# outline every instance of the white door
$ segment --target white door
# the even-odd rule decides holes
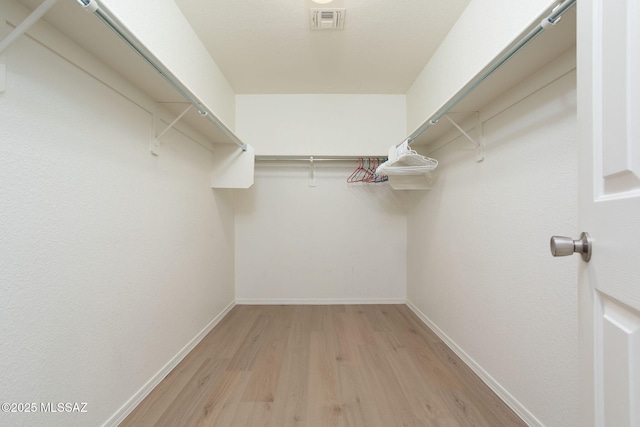
[[[640,0],[579,0],[578,5],[578,136],[580,150],[579,203],[580,228],[593,237],[593,254],[589,263],[580,262],[580,322],[583,419],[579,426],[640,427]]]

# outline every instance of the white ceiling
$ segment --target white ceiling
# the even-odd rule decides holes
[[[467,5],[471,0],[333,0],[324,6],[309,0],[175,0],[237,94],[255,94],[328,93],[405,94]],[[139,66],[146,67],[141,61],[136,62],[132,53],[123,53],[118,37],[108,34],[108,29],[96,28],[96,20],[89,19],[86,12],[73,0],[59,1],[45,16],[45,20],[138,85]],[[346,9],[346,21],[343,30],[310,30],[309,8],[340,7]],[[43,0],[17,0],[30,9],[35,9]],[[148,84],[141,78],[142,88]]]
[[[325,5],[319,5],[309,0],[175,0],[237,94],[281,93],[405,93],[460,15],[470,0],[335,0]],[[343,30],[310,30],[309,11],[311,7],[345,7],[346,18]]]

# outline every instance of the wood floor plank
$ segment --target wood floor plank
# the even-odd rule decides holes
[[[281,368],[285,348],[288,343],[289,332],[292,326],[292,321],[293,311],[288,307],[281,306],[274,309],[261,349],[256,356],[255,362],[253,367],[251,380],[247,387],[243,398],[243,402],[273,402]]]
[[[363,371],[359,366],[351,366],[343,365],[338,367],[339,387],[340,385],[342,400],[342,410],[346,425],[350,426],[385,427],[379,414],[379,409],[376,405],[375,395],[371,393],[371,389],[366,384]]]
[[[309,344],[310,334],[312,330],[312,318],[308,306],[292,306],[293,313],[292,326],[289,335],[289,339],[288,346],[308,346]]]
[[[433,342],[431,346],[444,364],[449,365],[451,371],[464,385],[465,394],[473,401],[475,406],[490,425],[516,425],[520,420],[515,413],[502,402],[484,382],[482,382],[472,369],[465,364],[453,351],[442,342],[437,343]]]
[[[405,347],[393,347],[393,342],[397,340],[397,336],[391,332],[384,334],[384,340],[380,340],[381,344],[388,346],[387,350],[393,357],[389,357],[391,368],[400,385],[408,402],[419,419],[424,421],[426,425],[435,424],[434,420],[445,419],[450,419],[451,415],[448,410],[439,397],[424,379],[415,362],[411,357]]]
[[[462,427],[488,426],[492,425],[485,419],[469,397],[463,391],[457,390],[440,390],[439,393],[442,398],[444,403],[449,406],[450,412],[459,424]]]
[[[311,332],[309,372],[308,401],[308,425],[320,427],[341,426],[345,425],[341,405],[341,397],[339,393],[338,375],[337,370],[336,351],[331,334],[319,331]]]
[[[327,326],[329,325],[328,319],[329,315],[328,308],[330,306],[322,305],[314,305],[306,307],[306,310],[309,314],[311,318],[311,331],[325,331]]]
[[[152,392],[154,399],[144,399],[136,408],[119,426],[125,426],[154,425],[168,406],[175,400],[198,370],[202,364],[199,360],[198,354],[193,351],[159,383]]]
[[[430,329],[419,319],[417,315],[406,306],[402,305],[395,305],[397,316],[397,325],[407,325],[412,332],[419,335],[427,342],[441,342],[441,340],[435,332]]]
[[[357,366],[360,362],[357,340],[353,339],[354,329],[352,328],[350,316],[347,312],[343,313],[337,313],[332,317],[333,322],[332,329],[334,335],[337,348],[337,362],[341,365]]]
[[[271,316],[262,314],[257,317],[250,330],[242,343],[234,354],[231,362],[228,367],[228,370],[235,371],[245,371],[251,369],[256,358],[264,343],[265,337],[268,333],[268,327],[271,322],[272,318]]]
[[[380,408],[386,408],[385,412],[389,412],[392,417],[392,422],[387,425],[402,426],[416,426],[420,425],[419,418],[414,412],[390,366],[382,348],[375,345],[365,345],[360,347],[363,364],[367,376],[375,380],[369,384],[376,390],[378,390],[376,404]]]
[[[286,369],[281,369],[277,388],[274,400],[274,409],[271,421],[271,427],[277,427],[289,426],[294,427],[307,425],[307,409],[309,382],[310,345],[296,346],[298,345],[289,345],[285,352],[283,360],[283,366]]]
[[[239,371],[235,372],[226,372],[225,375],[238,375],[236,378],[236,382],[232,384],[226,396],[222,396],[220,397],[226,401],[219,407],[216,402],[216,408],[212,408],[211,417],[204,418],[199,422],[202,426],[217,427],[228,427],[233,426],[234,419],[238,413],[242,395],[250,378],[250,373]],[[219,410],[217,415],[215,414],[215,410]]]
[[[253,306],[235,306],[230,312],[211,332],[207,338],[201,342],[202,346],[199,350],[208,357],[217,358],[226,358],[231,359],[245,340],[257,318],[263,312],[258,310]]]
[[[373,335],[374,331],[371,327],[366,314],[363,308],[363,305],[357,305],[352,312],[351,310],[352,316],[350,318],[352,321],[352,326],[355,333],[354,338],[358,344],[373,344],[374,340]]]
[[[447,365],[443,363],[441,359],[424,336],[419,331],[413,332],[403,333],[403,339],[406,343],[409,349],[409,353],[422,373],[425,380],[429,382],[431,387],[435,389],[441,388],[448,389],[460,389],[464,387],[458,378]]]
[[[240,402],[235,417],[232,422],[231,425],[235,427],[267,427],[269,424],[272,411],[272,402]]]
[[[123,422],[120,426],[211,426],[330,427],[334,426],[375,427],[411,426],[432,427],[522,427],[526,425],[454,353],[404,305],[342,305],[338,306],[236,306]]]
[[[393,329],[388,318],[388,311],[391,306],[381,305],[363,305],[362,308],[366,316],[369,323],[369,328],[376,332],[389,332]]]
[[[169,405],[155,424],[157,427],[167,427],[188,426],[193,425],[192,419],[197,417],[201,409],[205,404],[209,392],[215,388],[219,377],[221,377],[229,363],[229,359],[208,359],[196,373],[174,401]]]
[[[230,426],[237,411],[243,393],[252,375],[248,372],[240,371],[227,371],[222,374],[220,381],[214,390],[209,395],[207,400],[204,404],[203,409],[200,413],[200,417],[196,417],[192,425],[200,427],[215,427]]]
[[[284,350],[283,359],[274,399],[274,409],[271,419],[270,426],[275,427],[289,426],[294,427],[307,425],[307,411],[311,328],[311,317],[308,310],[303,306],[292,306],[292,324],[287,339],[287,344]]]

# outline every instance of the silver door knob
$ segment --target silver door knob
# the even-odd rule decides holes
[[[590,260],[592,251],[592,240],[587,232],[582,232],[579,240],[574,240],[568,237],[556,236],[551,237],[550,246],[551,252],[554,257],[566,256],[571,255],[574,253],[580,253],[584,261],[587,262]]]

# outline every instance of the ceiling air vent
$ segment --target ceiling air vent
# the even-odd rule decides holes
[[[345,8],[311,8],[310,11],[311,25],[311,29],[315,30],[338,29],[343,29],[345,16]]]

